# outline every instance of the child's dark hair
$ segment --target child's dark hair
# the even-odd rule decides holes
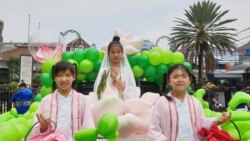
[[[27,87],[26,83],[22,82],[18,85],[19,88],[23,87],[26,88]]]
[[[167,91],[166,87],[167,83],[170,78],[170,76],[175,69],[180,68],[186,71],[189,77],[191,82],[192,82],[192,76],[193,76],[192,74],[184,65],[180,64],[176,64],[172,65],[169,69],[167,73],[165,73],[163,77],[164,77],[162,87],[162,94],[167,97],[168,101],[169,100],[169,96],[166,96],[166,94],[170,91]]]
[[[204,84],[210,83],[208,82],[212,83],[212,81],[208,80],[204,82],[206,83]]]
[[[119,46],[121,49],[123,53],[123,48],[121,43],[120,42],[120,37],[118,36],[114,36],[111,42],[109,43],[108,48],[108,54],[110,50],[113,45]]]
[[[77,69],[76,64],[73,64],[67,61],[60,61],[56,63],[52,68],[52,79],[54,80],[58,73],[62,71],[64,72],[65,71],[69,70],[75,77],[76,79],[77,77],[77,71],[76,71]],[[56,85],[54,81],[53,82],[53,90],[57,89],[56,88]],[[73,81],[72,87],[74,87],[74,83]]]

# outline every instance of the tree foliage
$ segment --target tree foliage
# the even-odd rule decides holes
[[[200,83],[202,80],[202,71],[205,67],[206,73],[214,71],[215,67],[215,60],[214,53],[216,52],[220,54],[221,56],[227,52],[232,54],[235,48],[235,34],[231,33],[236,29],[226,27],[226,24],[231,23],[237,19],[228,19],[224,20],[222,19],[230,10],[221,11],[221,6],[215,3],[208,0],[209,1],[199,1],[191,6],[190,6],[188,10],[185,10],[185,14],[186,20],[178,18],[174,21],[178,24],[172,28],[171,38],[174,39],[170,43],[173,47],[173,51],[180,50],[185,54],[186,60],[193,63],[198,64],[198,79]]]
[[[19,75],[20,71],[20,58],[11,58],[6,62],[6,66],[7,65],[9,69],[10,77],[11,81],[14,81],[18,82],[20,77]]]

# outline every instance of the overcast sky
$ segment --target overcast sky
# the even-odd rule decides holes
[[[60,32],[64,32],[70,29],[73,29],[79,32],[84,39],[90,44],[94,43],[98,46],[101,46],[110,41],[117,27],[126,33],[130,32],[136,37],[149,40],[155,42],[157,38],[164,35],[168,36],[171,32],[171,27],[175,26],[174,19],[178,17],[183,19],[184,9],[190,9],[188,7],[199,0],[0,0],[0,20],[4,21],[3,38],[4,42],[27,42],[28,38],[28,29],[29,13],[30,15],[30,30],[31,36],[39,27],[40,22],[40,30],[46,31],[52,34],[59,34]],[[221,5],[221,10],[231,10],[224,18],[236,18],[239,20],[227,26],[235,28],[239,31],[250,27],[250,21],[249,10],[250,0],[212,0]],[[248,30],[239,34],[238,40],[250,35],[250,30]],[[247,42],[250,38],[245,38],[247,39],[240,40],[240,44]],[[70,35],[65,38],[75,38],[75,35]]]

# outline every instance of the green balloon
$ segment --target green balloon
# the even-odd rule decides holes
[[[85,59],[82,61],[81,62],[79,66],[79,71],[84,73],[88,73],[92,71],[94,67],[92,62],[89,60]]]
[[[1,128],[2,127],[8,125],[12,125],[10,122],[6,121],[5,122],[1,122],[0,125],[0,130]]]
[[[23,117],[27,120],[29,117],[30,113],[31,112],[27,111],[23,114],[22,118]],[[25,122],[26,122],[26,121],[25,120]]]
[[[165,50],[161,52],[161,57],[162,55],[161,62],[161,63],[165,64],[169,64],[172,63],[173,59],[173,53],[172,52],[168,50]]]
[[[146,68],[144,71],[144,76],[147,77],[153,76],[156,72],[156,68],[152,65],[150,65],[147,67]]]
[[[7,140],[3,134],[0,134],[0,141],[6,141]]]
[[[52,59],[47,59],[47,61],[46,59],[42,65],[42,73],[51,73],[52,69],[52,68],[56,63],[56,61]]]
[[[156,51],[152,52],[151,52],[149,56],[149,60],[150,64],[155,65],[156,65],[160,64],[161,60],[161,54],[158,52],[154,52]]]
[[[74,51],[72,55],[72,59],[78,62],[79,63],[84,59],[86,54],[83,49],[78,49]]]
[[[244,103],[250,103],[250,95],[244,92],[238,91],[240,92],[236,92],[231,99],[228,105],[230,106],[227,108],[230,108],[234,110],[239,104]]]
[[[117,130],[116,133],[108,137],[107,136],[107,141],[117,141],[119,137],[119,132]]]
[[[18,120],[20,124],[23,123],[27,122],[26,121],[26,119],[22,116],[16,119]]]
[[[7,121],[9,122],[9,123],[13,125],[15,125],[19,123],[19,119],[18,121],[17,118],[13,118]]]
[[[104,137],[106,137],[106,138],[116,134],[116,132],[118,128],[118,119],[117,115],[116,115],[113,113],[108,113],[104,115],[103,115],[98,122],[97,129],[98,133]]]
[[[156,74],[154,77],[156,78],[154,78],[155,82],[159,85],[162,85],[163,79],[163,75]]]
[[[158,46],[156,46],[152,48],[151,51],[152,53],[152,51],[156,52],[160,52],[158,53],[162,52],[162,49]]]
[[[91,81],[95,80],[97,76],[97,72],[90,72],[92,73],[88,73],[85,80],[87,81]]]
[[[42,98],[41,94],[39,92],[34,98],[34,102],[40,102]]]
[[[9,120],[10,119],[14,117],[10,112],[7,112],[0,115],[0,123],[2,123]]]
[[[163,64],[161,64],[157,66],[157,74],[162,75],[168,71],[168,69],[167,65]]]
[[[149,64],[149,60],[147,56],[143,55],[142,55],[138,57],[138,65],[143,68],[146,68]]]
[[[14,125],[17,129],[22,138],[24,138],[27,132],[28,132],[28,128],[24,125],[26,124],[18,124]]]
[[[191,73],[192,69],[192,65],[188,62],[184,62],[182,63]]]
[[[203,109],[204,111],[205,116],[208,117],[212,117],[213,115],[211,110],[206,108],[207,109]]]
[[[194,94],[195,97],[200,101],[204,101],[203,98],[206,93],[206,90],[203,88],[201,88],[197,90],[196,91]]]
[[[192,87],[189,86],[187,89],[187,91],[189,94],[193,94],[194,92],[192,88]]]
[[[101,66],[102,62],[103,61],[99,59],[99,60],[95,62],[94,67],[94,71],[98,72]]]
[[[246,131],[248,132],[244,132],[241,140],[244,141],[249,141],[250,139],[250,131]]]
[[[104,58],[105,52],[101,50],[99,50],[99,59],[102,60]]]
[[[68,61],[69,62],[75,66],[76,66],[77,70],[79,70],[79,64],[76,60],[70,59],[66,61]]]
[[[146,50],[147,51],[143,51],[141,54],[141,56],[145,56],[149,57],[150,53],[150,51]]]
[[[32,112],[28,111],[24,114],[23,113],[23,117],[26,119],[28,119],[25,121],[25,125],[26,123],[28,122],[26,121],[32,119],[32,121],[35,113],[36,112],[30,113]]]
[[[86,50],[85,58],[93,62],[97,61],[98,59],[99,61],[99,52],[95,47],[91,47]]]
[[[155,77],[153,76],[155,75],[146,77],[146,80],[149,82],[155,82]]]
[[[136,65],[132,68],[132,72],[133,71],[135,77],[138,78],[142,76],[144,72],[144,71],[140,66]]]
[[[62,55],[61,60],[65,61],[71,59],[72,59],[72,53],[67,51],[68,52],[64,52]]]
[[[80,80],[81,81],[85,79],[87,75],[84,73],[78,73],[77,76],[77,80]]]
[[[28,119],[25,124],[25,125],[28,129],[32,127],[34,123],[34,122],[33,118],[28,118]]]
[[[53,82],[52,78],[51,73],[42,73],[41,78],[40,76],[40,81],[42,85],[50,87],[48,86],[52,86]]]
[[[0,133],[5,136],[6,141],[21,141],[22,137],[19,132],[17,128],[15,126],[10,124],[11,125],[6,125],[2,127],[0,127]]]
[[[52,87],[50,87],[42,86],[41,90],[40,91],[42,98],[51,93],[52,93]]]
[[[11,108],[10,112],[14,117],[18,117],[18,113],[16,109],[17,108]]]
[[[249,121],[250,117],[250,113],[245,111],[232,111],[231,114],[231,119],[234,121]]]
[[[30,113],[36,112],[39,106],[40,102],[34,102],[30,105],[29,110]]]
[[[132,54],[128,56],[128,60],[131,66],[131,67],[136,65],[138,61],[139,56],[136,54]]]
[[[237,130],[235,129],[230,129],[226,131],[231,135],[229,136],[233,137],[235,139],[239,139],[239,134]]]
[[[185,58],[183,53],[181,52],[174,52],[173,55],[173,63],[176,64],[180,64],[184,62]]]
[[[87,141],[96,141],[98,137],[98,134],[97,129],[93,128],[84,128],[86,129],[82,129],[76,132],[74,136],[75,140],[76,141],[84,141],[82,140]]]

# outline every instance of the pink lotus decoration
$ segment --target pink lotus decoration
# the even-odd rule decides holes
[[[33,57],[34,57],[35,60],[42,63],[43,62],[48,59],[53,59],[57,61],[60,60],[61,56],[62,55],[64,51],[63,49],[63,45],[55,45],[55,48],[54,49],[50,48],[48,44],[42,44],[39,48],[38,50]]]
[[[29,50],[34,59],[39,62],[42,63],[46,60],[48,59],[52,59],[58,61],[61,59],[61,56],[65,50],[66,47],[64,43],[63,45],[62,38],[57,38],[60,36],[52,36],[48,34],[44,34],[40,33],[38,35],[34,35],[30,37],[29,48]],[[60,39],[59,40],[59,41],[56,40]]]

